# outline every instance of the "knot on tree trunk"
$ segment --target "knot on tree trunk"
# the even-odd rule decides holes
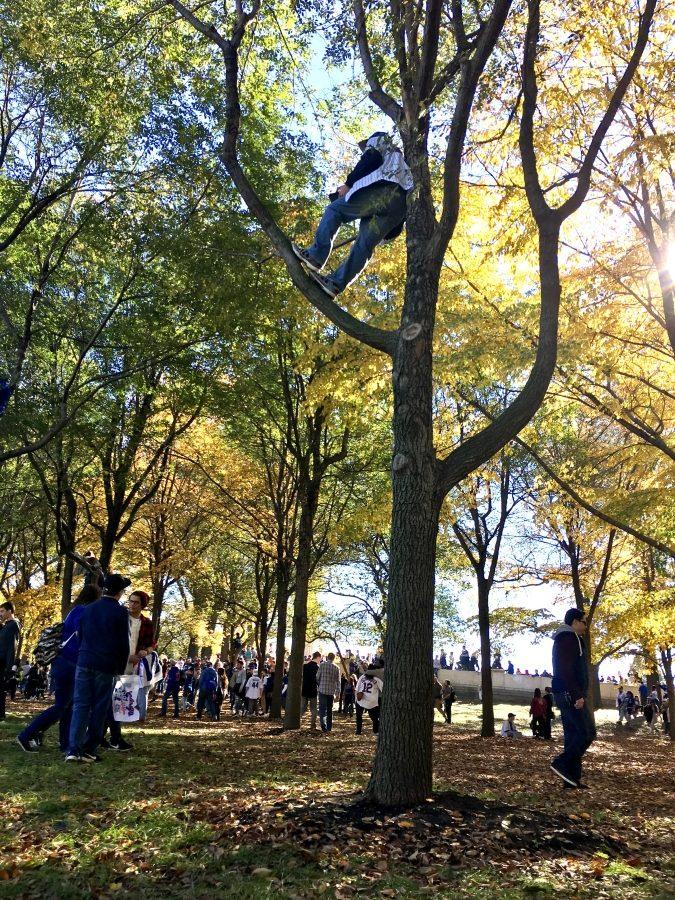
[[[392,464],[392,468],[394,473],[399,473],[409,466],[409,461],[408,457],[401,453],[399,453],[394,456]]]
[[[422,330],[422,325],[418,323],[412,323],[402,330],[401,335],[403,339],[407,341],[411,341],[418,337]]]

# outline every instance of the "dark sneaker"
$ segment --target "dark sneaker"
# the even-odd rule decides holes
[[[106,738],[102,738],[100,742],[99,747],[101,749],[106,750],[110,749],[110,743]]]
[[[25,752],[30,753],[34,753],[38,752],[38,747],[35,741],[31,740],[28,740],[20,735],[16,736],[16,742],[21,748]]]
[[[127,752],[132,750],[133,746],[122,738],[116,743],[110,742],[110,749],[115,751],[122,752]]]
[[[81,757],[81,761],[86,763],[101,762],[103,758],[97,754],[88,751],[84,751]]]
[[[560,768],[556,767],[557,766],[551,763],[550,769],[568,785],[571,787],[577,787],[577,782]]]
[[[339,293],[339,289],[330,279],[315,272],[310,272],[312,278],[327,295],[332,299]]]
[[[311,272],[318,273],[322,270],[322,265],[310,255],[308,251],[293,243],[292,248],[294,253],[307,267]]]

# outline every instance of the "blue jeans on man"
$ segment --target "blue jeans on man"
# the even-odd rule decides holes
[[[160,716],[166,716],[168,707],[168,703],[170,696],[173,700],[174,708],[173,718],[179,718],[179,698],[180,686],[177,682],[176,684],[167,686],[164,692]]]
[[[405,220],[406,210],[406,195],[404,190],[394,183],[384,183],[362,189],[348,200],[339,197],[327,207],[318,226],[312,246],[308,250],[309,255],[321,265],[325,263],[330,254],[334,237],[341,225],[352,221],[361,220],[357,237],[346,260],[328,278],[341,293],[364,269],[378,244],[382,242],[390,232]]]
[[[596,730],[587,707],[587,700],[581,709],[577,709],[568,693],[554,693],[554,701],[560,712],[564,735],[564,751],[554,759],[552,765],[578,783],[582,776],[582,757],[596,737]]]
[[[59,721],[59,745],[62,753],[68,750],[75,676],[75,663],[58,655],[52,663],[51,670],[52,685],[54,693],[54,704],[43,711],[25,727],[19,736],[23,740],[28,741],[36,739],[55,723]]]
[[[78,665],[75,672],[74,687],[68,754],[81,756],[83,752],[94,753],[102,740],[107,716],[110,705],[115,675]]]
[[[330,732],[332,729],[332,713],[334,700],[334,696],[331,694],[318,693],[319,709],[319,714],[321,729],[324,732]]]

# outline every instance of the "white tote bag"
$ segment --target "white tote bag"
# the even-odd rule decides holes
[[[140,710],[137,697],[142,689],[141,679],[137,674],[119,676],[114,686],[112,695],[113,715],[115,721],[126,723],[138,721],[140,717]]]

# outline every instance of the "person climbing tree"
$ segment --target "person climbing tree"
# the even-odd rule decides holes
[[[356,166],[331,197],[332,201],[325,211],[317,229],[312,246],[306,250],[293,243],[293,251],[306,266],[310,274],[326,294],[332,298],[346,289],[365,267],[378,244],[386,240],[392,240],[401,233],[406,215],[406,197],[413,184],[412,176],[401,152],[384,132],[375,132],[368,139],[358,142],[363,153]],[[331,275],[324,276],[320,274],[331,252],[333,239],[341,224],[361,220],[358,235],[347,258]]]

